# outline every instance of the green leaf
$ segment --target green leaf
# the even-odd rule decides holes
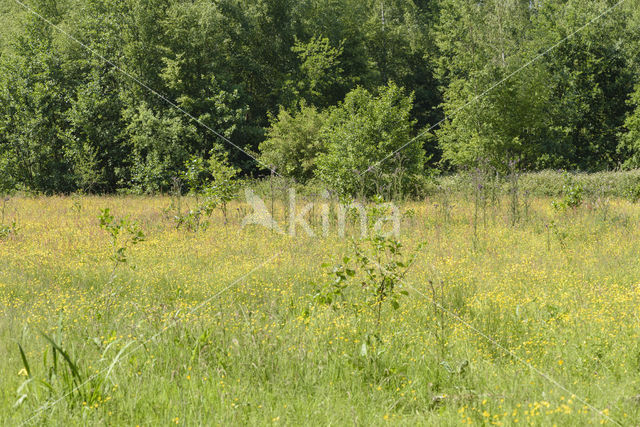
[[[27,373],[30,378],[31,376],[31,371],[25,354],[20,344],[18,342],[18,345],[19,349],[23,364]]]
[[[81,376],[77,367],[75,363],[71,359],[69,355],[57,344],[50,337],[43,333],[41,333],[44,338],[50,342],[54,349],[58,351],[63,357],[67,363],[73,375],[80,381],[82,380]],[[54,353],[55,355],[55,350]]]

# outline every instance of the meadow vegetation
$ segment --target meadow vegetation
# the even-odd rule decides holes
[[[640,417],[639,275],[640,123],[640,9],[626,0],[485,0],[341,0],[13,0],[0,5],[0,293],[0,425],[165,425],[325,424],[534,425],[638,424]],[[396,211],[396,222],[383,220]]]
[[[639,276],[640,208],[627,198],[576,192],[572,186],[555,196],[528,195],[519,187],[515,195],[485,180],[455,191],[437,191],[421,200],[397,202],[402,214],[399,238],[360,239],[358,221],[348,221],[347,239],[336,235],[333,215],[330,235],[313,237],[282,235],[257,226],[239,227],[250,207],[241,200],[229,201],[226,214],[214,208],[206,227],[196,230],[179,227],[167,210],[173,199],[168,196],[14,196],[5,202],[3,223],[16,225],[13,232],[0,235],[0,420],[0,424],[125,424],[129,425],[186,424],[347,424],[510,425],[522,423],[538,425],[636,424],[640,416]],[[394,296],[387,300],[372,285],[369,257],[379,254],[394,271],[379,271]],[[278,196],[266,203],[281,224],[287,219],[288,199]],[[321,227],[318,210],[308,213],[310,226]],[[184,208],[197,205],[194,195],[181,198]]]

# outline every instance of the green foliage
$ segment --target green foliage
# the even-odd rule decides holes
[[[348,287],[349,278],[354,277],[356,272],[353,268],[349,268],[348,265],[352,259],[345,255],[342,260],[342,264],[334,266],[331,271],[332,280],[328,287],[319,291],[314,295],[314,299],[318,304],[329,305],[337,309],[340,303],[345,301],[346,297],[344,292]],[[328,264],[323,264],[323,267],[328,267]]]
[[[334,267],[331,272],[333,280],[326,289],[316,294],[315,299],[318,303],[331,305],[335,308],[343,307],[345,303],[354,307],[357,313],[362,302],[371,308],[377,327],[380,328],[382,309],[383,305],[389,305],[396,311],[400,306],[400,297],[409,293],[403,289],[403,280],[413,264],[417,255],[424,244],[420,244],[409,256],[404,255],[402,243],[394,238],[380,233],[375,233],[359,241],[351,240],[351,256],[344,256],[341,264]],[[355,287],[359,290],[350,289]]]
[[[622,137],[619,150],[627,154],[627,157],[623,165],[626,169],[636,168],[640,167],[640,84],[638,84],[634,92],[628,102],[634,109],[627,116],[624,124],[627,131]]]
[[[410,188],[413,177],[424,173],[425,154],[420,140],[413,140],[415,120],[411,119],[410,112],[413,105],[413,95],[407,96],[402,88],[392,83],[387,86],[379,88],[379,94],[373,94],[363,88],[358,88],[349,93],[342,104],[330,111],[322,137],[326,145],[325,151],[319,154],[317,161],[319,179],[341,195],[364,195],[379,194],[396,184],[406,190]],[[400,153],[392,154],[401,147]]]
[[[227,204],[236,197],[240,188],[240,183],[236,178],[239,170],[229,165],[226,152],[219,148],[214,148],[210,153],[210,157],[208,161],[211,178],[210,184],[205,190],[205,196],[209,199],[215,201],[217,207],[221,209],[226,224],[228,220],[227,215]]]
[[[573,184],[568,186],[564,190],[565,194],[563,202],[570,208],[574,209],[578,207],[582,204],[583,200],[583,190],[580,184]]]
[[[121,179],[129,179],[123,173],[123,166],[128,160],[126,146],[123,136],[125,129],[122,114],[123,105],[118,95],[118,78],[116,70],[107,70],[93,66],[88,73],[86,81],[77,91],[66,114],[68,124],[66,154],[71,164],[71,170],[75,188],[87,192],[102,192],[116,187]]]
[[[209,227],[208,219],[216,208],[221,210],[226,225],[228,219],[227,204],[236,197],[240,188],[240,183],[236,178],[238,170],[228,164],[228,159],[226,154],[220,147],[216,147],[210,151],[210,157],[206,160],[201,157],[192,157],[186,164],[186,170],[182,174],[182,180],[187,184],[190,194],[194,196],[197,205],[185,214],[180,213],[179,203],[177,212],[174,217],[177,229],[182,226],[191,231],[197,231]]]
[[[0,22],[5,30],[0,38],[0,192],[17,188],[38,192],[166,192],[187,161],[227,138],[250,153],[256,152],[281,174],[304,183],[317,176],[339,192],[350,195],[415,193],[425,180],[424,162],[441,160],[442,169],[459,169],[486,163],[505,173],[511,160],[524,170],[559,168],[594,171],[638,167],[637,97],[633,86],[639,82],[640,20],[637,9],[624,3],[602,15],[612,5],[607,0],[531,2],[527,0],[469,2],[465,0],[416,1],[388,0],[281,0],[237,1],[132,0],[123,2],[100,0],[37,0],[29,5],[91,50],[86,49],[12,2],[0,7]],[[247,175],[265,173],[253,159],[228,144],[229,162]],[[446,115],[440,130],[420,138],[374,170],[368,168]],[[390,93],[406,87],[413,95]]]
[[[538,64],[531,64],[514,75],[527,61],[529,35],[532,25],[532,10],[525,1],[488,1],[476,6],[461,0],[446,0],[441,2],[441,11],[436,32],[436,40],[441,53],[438,71],[440,78],[447,83],[444,95],[444,113],[448,118],[439,129],[438,136],[445,162],[458,166],[478,166],[484,162],[506,172],[509,160],[526,158],[528,162],[532,153],[538,154],[540,141],[545,139],[544,130],[548,114],[545,102],[549,95],[547,72]]]
[[[376,234],[364,240],[363,244],[354,243],[355,261],[359,270],[365,274],[360,283],[362,287],[369,295],[369,303],[376,312],[376,323],[380,325],[382,306],[386,301],[395,311],[400,307],[399,295],[408,295],[407,291],[402,289],[402,282],[412,264],[419,249],[409,258],[405,257],[402,252],[403,245],[397,240],[380,234]]]
[[[63,60],[53,52],[54,42],[53,30],[37,18],[30,18],[25,26],[24,32],[15,42],[14,49],[0,57],[0,129],[3,133],[0,137],[0,162],[12,179],[36,191],[64,191],[70,189],[69,162],[65,155],[65,145],[67,141],[64,126],[64,113],[68,107],[68,87],[63,75]]]
[[[282,106],[289,109],[304,102],[321,110],[333,106],[358,84],[370,91],[392,79],[423,94],[412,114],[424,121],[438,101],[435,81],[422,58],[429,49],[428,26],[423,23],[432,11],[395,1],[381,5],[378,1],[312,2],[262,0],[249,4],[236,0],[218,2],[167,0],[116,2],[94,0],[80,4],[77,0],[38,1],[31,6],[93,51],[94,55],[34,16],[22,20],[19,6],[7,8],[16,37],[2,38],[0,54],[0,162],[12,180],[7,185],[20,185],[35,191],[66,192],[81,190],[92,192],[132,191],[149,193],[167,191],[187,160],[223,138],[230,138],[236,145],[255,151],[264,137],[270,116]],[[292,170],[292,178],[308,180],[314,167],[308,163],[313,154],[302,151],[302,159],[279,161],[288,168],[296,162],[305,164],[300,171]],[[246,172],[258,171],[254,160],[228,146],[230,163]],[[117,70],[96,55],[102,55],[122,69]],[[277,130],[270,135],[273,140],[281,137]],[[385,10],[381,21],[380,6]]]
[[[261,162],[274,168],[277,173],[304,183],[313,177],[316,170],[317,157],[324,147],[321,138],[321,133],[328,114],[320,112],[313,106],[307,106],[304,102],[300,104],[300,109],[292,114],[282,108],[277,116],[271,118],[271,125],[267,132],[267,139],[259,145],[261,154],[260,158]]]
[[[158,192],[169,188],[171,178],[177,175],[181,167],[189,156],[189,151],[183,141],[197,138],[198,132],[193,125],[184,125],[182,118],[176,114],[158,115],[145,105],[141,105],[134,111],[127,111],[125,116],[130,122],[127,128],[127,132],[132,148],[131,182],[133,187],[141,192]]]
[[[425,155],[420,139],[413,140],[415,121],[411,119],[410,113],[413,106],[413,95],[406,95],[403,89],[393,83],[378,89],[379,94],[373,94],[363,88],[357,88],[347,94],[343,103],[319,113],[316,108],[302,103],[299,110],[292,114],[282,108],[267,133],[267,140],[260,145],[262,163],[274,166],[277,172],[302,182],[308,182],[313,175],[325,185],[345,196],[400,193],[414,189],[414,185],[424,171]],[[384,160],[379,166],[375,163]],[[393,154],[401,148],[400,153]]]
[[[594,171],[618,168],[625,160],[617,150],[626,115],[630,108],[626,101],[633,90],[635,72],[629,63],[631,59],[624,46],[637,46],[637,28],[629,18],[630,11],[623,5],[612,10],[561,44],[542,60],[550,74],[549,84],[553,89],[550,105],[552,135],[561,152],[549,152],[548,157],[564,157],[564,162],[540,166],[553,166]],[[569,1],[565,4],[551,5],[542,8],[538,25],[546,43],[558,40],[598,17],[612,6],[609,2],[600,0],[592,2]],[[565,19],[552,18],[553,14],[561,14]]]
[[[584,190],[582,186],[579,182],[575,182],[568,173],[564,173],[564,184],[562,190],[563,197],[561,201],[552,201],[552,205],[556,210],[563,211],[568,208],[575,209],[582,205],[584,196]]]
[[[127,250],[145,240],[145,235],[136,221],[132,221],[128,218],[116,219],[110,212],[110,208],[104,208],[99,217],[100,227],[109,234],[111,241],[112,254],[110,258],[114,263],[114,270],[120,264],[126,263],[128,259],[128,255]]]
[[[621,159],[616,153],[618,137],[628,107],[619,101],[628,97],[633,82],[622,45],[630,38],[625,28],[628,19],[623,9],[616,9],[571,37],[567,37],[604,12],[609,6],[607,2],[569,2],[489,1],[476,5],[460,0],[443,0],[435,35],[441,54],[439,61],[439,77],[446,84],[443,108],[448,118],[438,133],[444,160],[455,166],[472,166],[487,160],[502,170],[510,160],[516,159],[524,170],[558,167],[598,170],[617,167]]]
[[[340,64],[340,58],[344,50],[344,41],[341,41],[337,47],[333,47],[329,38],[312,37],[308,43],[297,41],[291,49],[297,56],[300,62],[299,69],[300,78],[295,82],[285,82],[291,86],[292,96],[306,100],[312,105],[327,106],[331,105],[338,101],[345,87],[351,86],[343,75],[344,71]]]
[[[9,165],[10,161],[8,156],[2,156],[2,145],[0,145],[0,197],[4,196],[11,193],[16,187],[16,183],[14,177],[11,173],[11,170]]]

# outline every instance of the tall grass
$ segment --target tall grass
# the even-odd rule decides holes
[[[322,265],[340,260],[348,251],[347,242],[336,235],[292,238],[255,226],[239,229],[242,215],[230,216],[227,233],[221,212],[214,212],[209,229],[193,234],[178,229],[162,212],[170,203],[169,197],[18,197],[10,201],[20,222],[21,232],[0,244],[0,424],[131,425],[192,424],[381,424],[386,422],[433,425],[484,424],[588,425],[612,419],[631,425],[640,419],[639,393],[640,367],[639,207],[608,192],[606,208],[586,200],[577,207],[560,211],[551,206],[562,195],[542,196],[529,183],[544,177],[520,176],[519,192],[530,191],[527,214],[513,224],[507,191],[501,190],[482,207],[460,191],[438,192],[420,201],[404,202],[400,240],[408,251],[427,241],[404,280],[410,295],[401,295],[399,308],[381,307],[380,322],[355,310],[338,310],[315,301],[316,290],[333,280]],[[129,216],[140,224],[148,240],[128,250],[128,263],[110,283],[113,250],[107,233],[100,229],[98,217],[104,207],[119,217]],[[275,218],[284,219],[287,206],[274,196]],[[119,289],[106,312],[107,286]],[[229,210],[241,213],[251,208],[236,201]],[[578,176],[588,194],[591,182],[601,179]],[[539,371],[563,385],[563,389],[540,375]],[[346,234],[357,236],[357,223]],[[597,413],[580,399],[605,413]],[[251,270],[275,256],[256,271]],[[375,340],[369,332],[380,331]]]

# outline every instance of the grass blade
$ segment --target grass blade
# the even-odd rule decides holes
[[[71,359],[69,355],[57,344],[50,337],[43,333],[42,332],[43,337],[50,342],[54,349],[58,351],[63,357],[69,366],[72,373],[78,380],[78,381],[82,381],[82,378],[75,363]]]
[[[17,346],[18,345],[20,353],[24,367],[27,373],[29,378],[31,377],[31,372],[26,356],[22,347],[18,342]]]

